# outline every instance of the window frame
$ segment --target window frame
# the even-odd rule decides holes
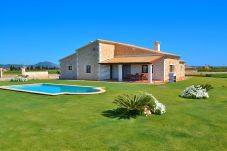
[[[175,72],[175,65],[174,64],[170,64],[169,67],[169,72]]]
[[[85,72],[87,73],[91,73],[91,65],[86,65],[85,68]],[[89,67],[89,68],[88,69],[88,67]]]
[[[72,71],[73,70],[73,66],[72,65],[68,65],[68,69],[67,67],[68,71]]]
[[[142,65],[142,72],[140,73],[148,73],[148,65]],[[144,68],[145,67],[147,68]],[[147,70],[144,70],[145,69]]]

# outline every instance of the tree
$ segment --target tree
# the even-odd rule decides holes
[[[10,67],[10,71],[13,71],[14,70],[14,66],[12,64]]]

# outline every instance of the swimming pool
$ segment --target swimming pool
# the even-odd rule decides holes
[[[42,84],[30,84],[18,85],[4,86],[0,87],[1,89],[5,89],[10,90],[19,91],[33,93],[51,95],[69,94],[96,94],[105,92],[105,90],[101,88],[97,87],[85,86],[72,85],[54,84],[40,83]]]

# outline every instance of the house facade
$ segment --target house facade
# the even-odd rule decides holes
[[[60,60],[60,67],[61,73],[60,78],[63,79],[88,80],[106,80],[129,81],[144,80],[152,84],[155,81],[161,81],[163,82],[185,80],[185,64],[178,55],[167,53],[160,51],[160,43],[155,41],[153,50],[145,48],[132,45],[115,42],[104,40],[97,39],[97,40],[86,45],[76,50],[76,52]]]

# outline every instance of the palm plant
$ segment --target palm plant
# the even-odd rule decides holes
[[[152,106],[152,97],[144,93],[145,94],[136,94],[138,95],[130,94],[126,94],[118,96],[113,102],[115,104],[126,114],[131,115],[140,114],[143,110],[145,105]]]
[[[206,91],[208,91],[214,88],[213,87],[213,86],[209,84],[201,84],[203,85],[199,85],[204,89],[206,89]]]

